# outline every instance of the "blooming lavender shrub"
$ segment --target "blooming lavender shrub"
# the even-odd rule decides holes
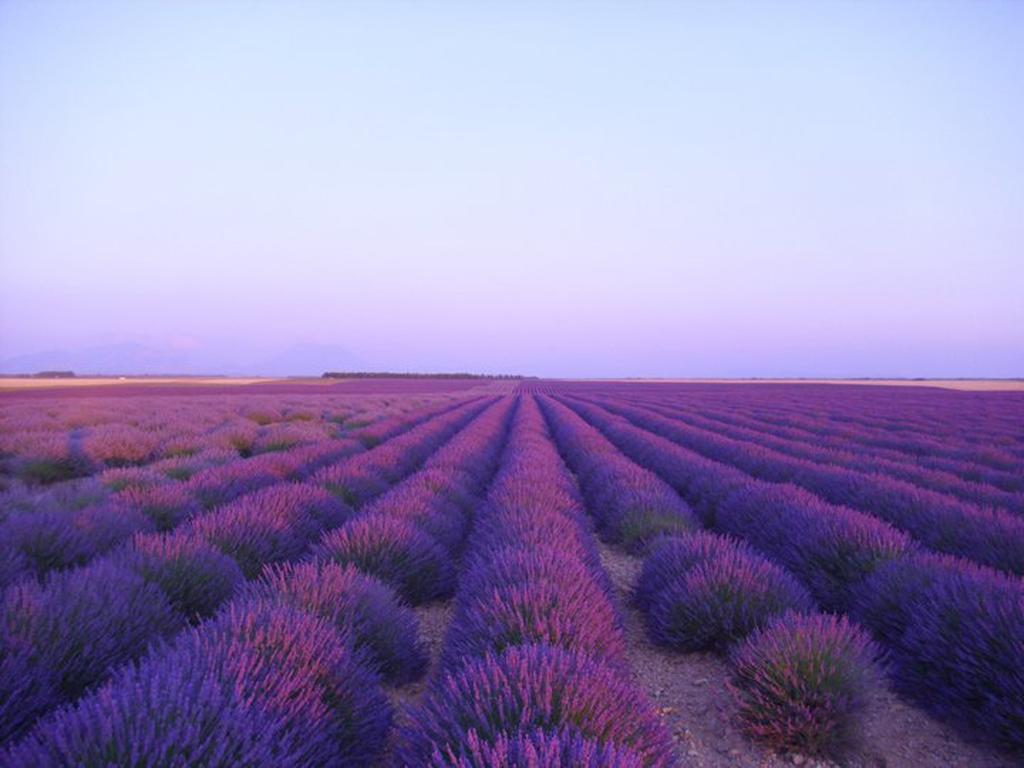
[[[219,463],[201,468],[189,477],[186,483],[188,491],[204,509],[210,509],[229,502],[243,495],[271,485],[281,479],[267,468],[254,460],[242,461],[235,460],[225,463]]]
[[[445,669],[454,669],[468,658],[482,656],[489,652],[498,653],[511,646],[543,643],[553,647],[588,653],[614,663],[624,663],[625,649],[622,636],[617,627],[617,617],[611,603],[593,580],[588,578],[572,585],[547,583],[542,581],[509,585],[489,590],[461,602],[446,640],[442,664]]]
[[[648,632],[654,642],[674,649],[691,651],[702,650],[725,651],[728,646],[788,610],[812,612],[814,604],[808,593],[789,574],[744,546],[722,538],[721,545],[704,550],[712,536],[701,535],[689,546],[685,538],[662,540],[645,564],[638,586],[638,602],[644,605]]]
[[[30,561],[17,547],[11,540],[0,539],[0,590],[22,579],[32,577],[33,571]]]
[[[201,512],[202,508],[183,483],[165,483],[145,486],[137,485],[127,486],[113,495],[112,500],[115,504],[127,509],[136,510],[147,516],[158,531],[168,531]]]
[[[449,552],[455,553],[460,549],[465,537],[469,522],[466,510],[470,505],[468,498],[457,501],[450,496],[445,486],[440,486],[435,482],[423,482],[417,473],[399,484],[367,506],[364,511],[368,514],[379,513],[408,519],[430,535]],[[432,470],[430,474],[436,474],[437,470]]]
[[[199,764],[211,768],[295,766],[305,765],[297,758],[305,755],[295,746],[298,740],[315,743],[315,733],[289,732],[279,718],[253,707],[248,707],[214,676],[202,661],[183,652],[161,655],[158,662],[129,667],[111,683],[44,720],[21,741],[0,755],[0,765],[21,768],[50,768],[54,766],[144,766],[155,768],[188,768]]]
[[[632,595],[633,603],[642,610],[648,610],[654,599],[672,579],[691,570],[697,565],[730,552],[740,545],[734,539],[708,532],[699,531],[688,535],[665,535],[651,542]]]
[[[322,486],[350,506],[358,507],[388,489],[388,481],[377,472],[351,461],[343,461],[322,469],[313,475],[312,482]]]
[[[122,562],[159,587],[178,611],[193,619],[208,618],[230,597],[244,580],[244,575],[236,562],[200,537],[183,532],[175,533],[138,535],[131,541],[131,546],[117,555]]]
[[[737,705],[737,718],[746,732],[772,748],[811,754],[838,755],[857,741],[868,694],[880,677],[875,661],[879,653],[866,634],[846,618],[829,615],[787,613],[752,634],[732,652],[733,678],[731,686]]]
[[[400,685],[413,681],[424,673],[428,660],[426,652],[418,637],[418,621],[414,613],[398,599],[393,590],[377,579],[361,572],[352,565],[343,566],[332,562],[308,562],[267,567],[260,579],[247,585],[243,592],[246,597],[273,600],[319,616],[351,637],[356,647],[363,650],[372,664],[390,684]]]
[[[491,510],[491,501],[487,502],[474,525],[473,533],[477,554],[470,553],[471,562],[476,558],[488,558],[491,552],[495,552],[512,543],[523,549],[550,548],[554,542],[567,555],[586,564],[593,575],[601,574],[606,578],[593,537],[589,533],[589,523],[581,514],[556,512],[543,507],[535,509],[513,503],[503,508],[495,506],[497,513]]]
[[[635,552],[643,551],[649,541],[663,534],[689,532],[699,527],[696,517],[675,491],[665,481],[626,458],[604,435],[562,404],[543,396],[539,401],[567,461],[578,477],[590,511],[595,517],[603,536]]]
[[[675,765],[671,743],[643,696],[622,677],[620,672],[588,656],[541,645],[511,647],[503,653],[474,660],[437,681],[420,707],[413,711],[411,721],[403,727],[394,760],[395,766],[427,765],[435,754],[448,755],[453,760],[468,758],[483,745],[494,746],[538,730],[551,734],[570,726],[596,746],[630,749],[649,767]]]
[[[79,566],[128,539],[134,532],[154,530],[151,522],[140,512],[103,504],[72,511],[42,510],[12,514],[0,527],[0,539],[18,551],[33,575],[42,577],[51,571]]]
[[[45,720],[0,760],[2,764],[30,768],[57,765],[126,765],[167,768],[249,766],[253,768],[369,765],[379,756],[390,724],[391,711],[377,684],[376,678],[344,636],[313,615],[256,601],[236,604],[209,625],[197,628],[138,665],[122,668],[110,683]]]
[[[821,605],[828,609],[847,610],[860,583],[882,564],[917,548],[908,536],[877,519],[855,511],[827,504],[808,492],[794,486],[763,483],[752,480],[745,488],[733,492],[719,507],[716,514],[717,527],[722,531],[742,538],[777,561],[801,579]]]
[[[343,564],[350,563],[390,584],[408,601],[414,605],[451,595],[454,589],[455,577],[450,557],[436,541],[410,521],[381,514],[372,514],[357,518],[326,535],[314,550],[314,556],[319,559]]]
[[[891,676],[897,689],[913,698],[934,715],[948,719],[967,730],[1013,750],[1024,751],[1024,589],[1016,578],[948,556],[923,555],[890,563],[865,584],[855,612],[890,648]]]
[[[602,743],[596,740],[585,738],[570,727],[551,732],[539,729],[510,736],[500,735],[491,743],[481,740],[474,731],[470,731],[465,745],[461,745],[457,753],[450,748],[443,751],[435,749],[427,768],[642,768],[647,765],[638,753],[628,748]]]
[[[233,686],[258,684],[260,670],[269,668],[284,676],[280,683],[252,692],[260,705],[303,729],[315,724],[326,736],[335,758],[321,762],[311,760],[307,765],[330,764],[362,766],[376,758],[382,749],[391,723],[391,708],[379,687],[379,678],[367,662],[365,654],[353,646],[350,638],[319,617],[275,601],[234,601],[209,626],[203,626],[194,636],[208,658],[214,658],[223,666],[217,671]]]
[[[136,467],[135,466],[108,469],[98,474],[97,478],[103,485],[116,492],[129,488],[145,488],[167,483],[167,479],[162,473],[149,467]]]
[[[245,496],[205,516],[196,519],[189,526],[190,532],[208,541],[236,560],[247,578],[256,578],[264,564],[298,558],[320,536],[323,530],[340,524],[350,513],[344,505],[316,486],[296,484],[281,484]]]
[[[518,542],[510,541],[507,545],[494,548],[476,548],[468,553],[459,582],[460,594],[477,595],[504,587],[542,582],[567,591],[574,589],[582,582],[595,581],[592,569],[579,558],[555,542],[550,541],[526,548]],[[598,586],[604,588],[606,584],[598,582]],[[602,593],[607,596],[608,592],[602,588]]]
[[[14,647],[14,642],[6,636],[6,629],[0,629],[0,708],[0,745],[12,739],[24,731],[41,715],[61,703],[61,695],[58,689],[56,677],[46,668],[34,663],[31,650]]]
[[[13,702],[22,689],[53,689],[56,701],[73,699],[104,678],[112,667],[139,656],[152,641],[177,631],[185,625],[184,617],[174,610],[161,591],[130,569],[103,559],[79,570],[54,574],[44,583],[28,581],[15,584],[4,591],[0,608],[0,658],[21,657],[17,664],[0,664],[0,701]]]

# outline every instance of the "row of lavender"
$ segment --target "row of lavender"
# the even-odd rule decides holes
[[[792,439],[832,445],[840,448],[950,474],[968,481],[983,483],[1010,491],[1024,489],[1017,453],[1010,447],[1011,454],[992,444],[1000,442],[987,433],[980,445],[963,437],[961,419],[964,407],[951,408],[946,420],[953,423],[954,430],[950,432],[948,423],[939,431],[931,424],[925,432],[907,428],[864,427],[846,420],[829,410],[810,412],[805,408],[768,409],[742,396],[707,398],[690,394],[684,397],[656,398],[664,402],[708,414],[716,411],[734,417],[739,416],[747,426]],[[1021,442],[1019,435],[1009,445]]]
[[[859,451],[911,461],[928,468],[967,473],[966,479],[990,481],[1019,476],[1024,439],[1018,426],[1024,415],[1024,406],[1018,393],[973,393],[848,386],[720,385],[683,385],[671,387],[646,385],[586,386],[575,384],[559,386],[556,391],[658,402],[702,413],[705,409],[744,413],[775,428],[798,428],[812,435],[808,439],[818,444],[826,438],[840,441]],[[935,400],[940,403],[934,418],[925,419],[907,418]]]
[[[910,389],[904,388],[823,385],[818,386],[802,384],[794,386],[685,386],[668,395],[682,396],[692,403],[749,406],[766,415],[790,418],[808,414],[820,426],[824,423],[829,431],[845,431],[881,440],[908,453],[966,458],[995,467],[1012,468],[1023,447],[1019,427],[1022,408],[1020,394],[1013,392],[969,392],[928,387]]]
[[[196,519],[242,495],[280,482],[306,478],[319,468],[358,453],[429,418],[459,405],[446,402],[424,410],[383,418],[345,438],[314,443],[286,451],[241,458],[209,464],[208,457],[198,456],[184,471],[172,476],[148,468],[116,470],[114,490],[103,483],[82,483],[46,493],[7,495],[0,524],[0,588],[30,576],[40,578],[52,571],[81,566],[139,533],[170,531],[188,520]]]
[[[1024,590],[1020,580],[957,558],[929,553],[904,534],[881,520],[846,507],[832,505],[793,485],[763,482],[730,466],[709,459],[635,425],[615,413],[579,400],[563,398],[559,401],[585,418],[631,459],[663,478],[688,502],[706,527],[746,542],[792,574],[823,609],[850,614],[871,631],[887,652],[890,677],[896,687],[932,712],[969,727],[987,738],[1014,749],[1024,748]],[[699,591],[670,608],[655,610],[656,601],[651,603],[652,622],[668,639],[675,635],[672,622],[682,618],[684,635],[701,622],[715,620]],[[776,594],[789,594],[786,607],[798,606],[803,602],[788,588]]]
[[[644,428],[711,459],[735,467],[757,478],[775,483],[792,483],[807,489],[830,503],[860,510],[889,523],[936,551],[956,555],[1015,574],[1024,574],[1024,517],[1010,512],[969,504],[952,497],[923,489],[901,480],[878,474],[869,474],[792,457],[751,443],[737,441],[668,417],[652,409],[635,407],[611,399],[591,400]]]
[[[1017,513],[1024,513],[1024,475],[1001,471],[999,478],[1003,485],[1018,489],[1010,490],[984,482],[965,479],[958,474],[922,467],[909,455],[881,456],[874,449],[854,448],[828,437],[766,424],[743,416],[734,407],[717,409],[710,406],[645,399],[634,402],[703,430],[711,431],[719,435],[817,463],[837,466],[863,473],[880,474],[908,482],[927,490],[951,495],[974,505],[999,507]],[[976,464],[964,464],[963,473],[976,476],[982,468]]]
[[[573,479],[553,447],[535,400],[521,397],[500,468],[470,536],[451,627],[446,638],[439,668],[424,698],[401,731],[394,761],[395,766],[427,765],[481,768],[496,766],[666,766],[675,764],[671,745],[646,699],[630,683],[622,633]]]
[[[733,667],[738,719],[750,734],[774,748],[813,753],[839,754],[855,737],[867,693],[877,676],[873,660],[876,653],[865,634],[847,621],[816,613],[813,598],[788,572],[728,536],[700,532],[697,517],[667,483],[625,457],[606,437],[561,403],[543,397],[542,404],[563,455],[579,479],[603,536],[612,543],[646,554],[643,571],[635,587],[634,604],[644,612],[652,641],[675,650],[728,652]]]
[[[326,654],[339,647],[345,660],[367,654],[354,643],[338,642],[335,633],[310,629],[310,621],[300,620],[290,629],[276,608],[255,618],[244,596],[221,608],[245,578],[256,576],[263,567],[300,558],[315,545],[322,561],[332,534],[355,518],[354,508],[336,495],[338,479],[354,478],[368,489],[361,503],[416,469],[433,451],[484,409],[488,403],[472,402],[432,418],[373,449],[323,469],[306,483],[277,485],[250,493],[175,532],[138,536],[124,548],[84,568],[56,575],[43,583],[23,582],[4,591],[0,640],[0,720],[5,738],[21,733],[39,715],[86,692],[116,671],[114,680],[39,725],[21,748],[4,758],[11,765],[91,762],[98,754],[120,754],[125,758],[141,744],[152,750],[168,749],[191,727],[186,720],[191,707],[219,707],[250,709],[262,718],[275,695],[324,696],[322,704],[335,694],[307,684],[321,673],[311,667],[303,680],[285,678],[241,684],[233,675],[256,672],[224,667],[240,656],[234,642],[254,643],[257,652],[273,627],[282,634],[269,651],[289,652],[287,639],[303,641],[307,629]],[[196,759],[219,752],[216,735],[234,727],[230,722],[193,734]],[[359,601],[372,624],[377,602],[384,614],[396,614],[396,598],[378,600],[385,586]],[[365,578],[331,572],[322,577],[303,572],[299,577],[323,584],[355,582],[365,590]],[[199,626],[164,648],[158,642],[184,628],[190,620]],[[158,643],[140,667],[118,667]],[[194,677],[175,670],[185,657],[199,670]],[[245,719],[225,739],[249,738]],[[408,615],[389,634],[416,629]],[[378,711],[371,695],[369,702],[353,701],[356,710]],[[162,693],[159,688],[176,675],[181,688]],[[295,673],[279,658],[266,669]],[[384,642],[368,644],[386,652],[388,633],[375,632]],[[392,645],[415,647],[415,640],[395,639]],[[335,602],[327,591],[321,595],[327,606]],[[301,685],[292,693],[276,685]],[[169,756],[152,752],[153,764]],[[153,723],[162,723],[165,730],[153,733]],[[233,764],[228,751],[220,764]],[[343,674],[336,684],[350,686]],[[359,692],[361,676],[352,677]]]
[[[131,397],[90,400],[57,397],[45,402],[5,402],[0,414],[0,481],[16,479],[43,484],[72,478],[95,475],[113,468],[154,464],[157,470],[174,472],[190,458],[202,453],[215,460],[220,455],[247,456],[337,437],[401,408],[428,406],[427,398],[393,401],[378,397],[300,397],[273,399],[260,396],[241,398],[209,396],[152,398]]]

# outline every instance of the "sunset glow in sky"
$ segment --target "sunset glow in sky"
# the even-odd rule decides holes
[[[313,373],[329,368],[501,371],[570,376],[1022,376],[1024,366],[1024,3],[628,3],[12,2],[0,3],[0,362],[80,360],[96,349],[142,351],[154,371]]]

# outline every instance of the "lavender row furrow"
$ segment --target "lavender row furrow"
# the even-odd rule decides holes
[[[0,588],[26,577],[40,578],[52,571],[80,566],[109,551],[135,534],[167,531],[241,496],[284,481],[306,479],[319,468],[365,450],[364,444],[375,445],[418,424],[450,411],[453,407],[446,405],[377,423],[347,438],[301,446],[285,452],[275,452],[227,462],[199,470],[186,479],[175,481],[162,475],[125,477],[126,486],[108,498],[78,510],[48,509],[10,513],[0,527]]]
[[[713,530],[744,540],[794,574],[824,608],[848,613],[871,630],[890,653],[890,677],[898,689],[932,712],[990,741],[1018,750],[1024,748],[1024,592],[1020,580],[957,558],[924,552],[903,534],[875,518],[844,507],[831,505],[794,486],[760,481],[728,465],[716,462],[638,427],[613,412],[576,400],[560,400],[593,424],[629,457],[669,482]]]
[[[589,510],[600,518],[632,498],[641,477],[644,486],[658,488],[658,503],[633,506],[636,518],[651,517],[651,524],[635,523],[639,529],[659,528],[668,494],[674,495],[691,525],[668,528],[639,551],[645,552],[644,565],[633,593],[633,605],[643,613],[649,636],[656,644],[677,651],[709,651],[729,654],[733,669],[737,719],[750,734],[773,748],[836,756],[857,737],[867,698],[879,676],[873,658],[878,655],[868,638],[855,625],[816,614],[814,600],[791,574],[731,537],[696,530],[697,522],[673,489],[654,474],[629,460],[600,432],[562,404],[542,396],[540,401],[561,449],[580,480],[585,495],[592,500]],[[636,551],[636,543],[620,536],[614,542]],[[800,719],[788,715],[796,710],[805,713]]]
[[[1015,574],[1024,574],[1024,519],[1011,513],[967,504],[884,475],[860,473],[838,467],[829,467],[790,457],[778,452],[718,436],[706,430],[699,430],[651,411],[614,402],[601,401],[607,408],[640,426],[710,458],[736,467],[757,478],[777,483],[793,483],[805,488],[829,502],[864,511],[905,531],[931,549],[956,555]]]
[[[37,717],[60,703],[73,700],[108,676],[115,667],[140,655],[149,645],[181,629],[189,619],[200,620],[211,614],[231,595],[243,577],[253,578],[263,566],[299,558],[320,538],[354,515],[352,507],[317,483],[275,485],[241,498],[175,532],[137,537],[126,548],[81,569],[59,574],[45,583],[28,582],[14,585],[4,592],[0,642],[4,661],[0,674],[0,722],[5,739],[22,731]],[[487,403],[470,403],[432,419],[348,461],[368,464],[381,459],[389,465],[392,478],[409,474],[443,443],[486,407]]]
[[[525,395],[520,400],[499,470],[467,544],[466,563],[456,599],[455,613],[443,650],[440,670],[400,734],[394,765],[527,768],[542,763],[546,766],[673,766],[672,746],[647,701],[629,682],[621,631],[573,480],[552,445],[535,400]]]
[[[98,409],[87,401],[56,401],[45,411],[34,404],[7,404],[0,417],[0,472],[30,482],[46,484],[83,476],[112,474],[150,467],[172,467],[182,459],[212,449],[243,457],[337,437],[341,431],[388,417],[393,408],[376,406],[371,398],[348,399],[343,407],[335,400],[300,398],[293,400],[297,408],[256,396],[248,398],[244,407],[223,398],[172,398],[161,401],[161,407],[153,409],[145,398],[121,398]]]
[[[971,416],[970,404],[980,402],[965,399],[962,393],[949,393],[957,402],[947,403],[940,417],[918,423],[905,417],[915,411],[914,403],[903,397],[892,403],[886,399],[859,403],[851,390],[844,391],[842,398],[830,398],[826,407],[814,407],[815,400],[808,398],[806,387],[794,393],[790,404],[784,404],[774,391],[760,410],[759,416],[778,422],[799,424],[819,434],[848,433],[875,447],[889,448],[918,457],[947,458],[975,463],[997,470],[1012,470],[1019,465],[1019,427],[1016,431],[1017,439],[1003,431],[1001,442],[994,444],[1001,432],[999,426],[991,423],[980,425],[973,432],[969,427]],[[718,396],[712,400],[725,407],[741,404],[751,408],[757,404],[758,396],[732,391],[726,397]],[[903,417],[899,423],[873,419],[867,415],[869,403],[871,413],[892,408]],[[702,405],[707,398],[674,399],[681,405]],[[957,418],[950,421],[949,410],[956,408]]]
[[[913,444],[899,443],[891,439],[874,438],[853,427],[840,428],[824,415],[815,419],[805,414],[774,418],[752,411],[751,403],[740,397],[713,401],[647,396],[630,398],[636,404],[654,404],[671,409],[677,414],[698,414],[733,426],[737,425],[802,445],[816,444],[856,456],[898,465],[903,472],[918,471],[922,477],[955,489],[957,481],[968,483],[969,487],[992,488],[1006,494],[1014,495],[1024,490],[1024,474],[1006,469],[996,469],[976,461],[931,456],[913,450]],[[942,441],[943,450],[950,451],[956,440],[947,438]],[[1019,464],[1010,463],[1010,467],[1019,469]],[[992,499],[1007,499],[997,495]]]
[[[420,469],[361,509],[359,514],[327,535],[314,551],[314,556],[321,560],[354,565],[388,583],[408,602],[415,605],[450,596],[455,586],[455,563],[461,554],[462,546],[481,493],[495,470],[513,404],[509,397],[494,405],[430,458]],[[343,483],[345,479],[331,473],[331,484]]]
[[[986,484],[968,481],[952,474],[919,466],[908,457],[901,461],[880,457],[871,451],[850,449],[827,438],[819,437],[814,444],[809,444],[807,435],[762,427],[747,427],[748,422],[731,410],[717,411],[703,407],[697,412],[689,408],[669,407],[654,401],[646,401],[643,406],[669,418],[733,439],[777,451],[796,458],[809,460],[819,464],[842,467],[864,473],[883,474],[912,483],[927,490],[953,495],[963,501],[979,506],[1000,507],[1019,514],[1024,512],[1024,494],[1008,492]]]

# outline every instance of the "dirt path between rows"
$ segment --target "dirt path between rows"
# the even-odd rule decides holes
[[[399,731],[409,720],[409,710],[419,703],[426,691],[436,671],[453,610],[454,600],[449,600],[443,603],[428,604],[413,609],[420,623],[420,636],[427,648],[429,657],[429,664],[424,676],[417,681],[397,688],[386,689],[386,693],[396,712],[388,743],[378,766],[390,766]]]
[[[797,755],[779,755],[757,745],[747,738],[732,721],[733,705],[725,686],[730,673],[724,660],[711,654],[672,652],[651,644],[644,631],[641,614],[629,605],[628,597],[641,568],[641,560],[601,543],[599,547],[602,563],[612,580],[623,613],[629,658],[637,685],[647,692],[678,746],[680,765],[701,768],[777,768],[796,764],[812,768],[835,765]],[[871,700],[865,723],[863,744],[859,751],[843,761],[844,768],[1012,768],[1018,763],[966,742],[948,727],[936,721],[887,690],[880,690]]]

